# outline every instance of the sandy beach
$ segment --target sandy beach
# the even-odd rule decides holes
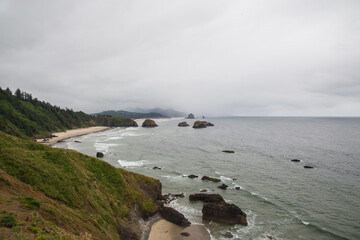
[[[97,132],[107,130],[105,129],[109,129],[109,127],[101,126],[97,126],[95,127],[83,128],[68,130],[64,132],[53,133],[51,134],[57,137],[41,139],[37,139],[37,142],[42,143],[48,145],[52,145],[58,142],[59,141],[64,140],[69,138],[83,135]]]
[[[148,240],[204,240],[209,240],[211,239],[209,234],[203,225],[199,224],[192,224],[191,226],[187,227],[181,227],[179,226],[162,219],[152,225]],[[187,233],[190,235],[185,236],[180,233]]]

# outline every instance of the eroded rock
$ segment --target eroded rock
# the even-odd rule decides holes
[[[219,204],[217,203],[205,203],[202,210],[203,216],[202,215],[203,220],[207,220],[221,223],[234,224],[239,224],[247,226],[246,213],[243,212],[239,207],[234,204],[224,203]]]

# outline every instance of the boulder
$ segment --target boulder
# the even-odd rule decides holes
[[[189,195],[189,200],[192,201],[202,201],[206,203],[221,203],[225,202],[223,198],[220,194],[211,194],[199,193],[195,193],[197,194],[193,194]]]
[[[195,119],[194,115],[191,113],[185,118],[188,119]]]
[[[313,169],[314,167],[309,165],[305,165],[304,168],[309,169]]]
[[[227,238],[231,238],[234,236],[229,232],[224,233],[226,234],[221,234]]]
[[[104,157],[104,154],[101,152],[97,152],[96,155],[96,157],[101,158],[99,157]]]
[[[204,176],[200,179],[204,181],[205,181],[220,182],[221,180],[216,178],[212,178],[207,176]]]
[[[157,127],[158,126],[155,122],[155,121],[151,119],[147,119],[143,122],[142,127]]]
[[[297,159],[293,159],[289,161],[296,162],[301,162],[301,160]]]
[[[193,127],[194,128],[205,128],[209,126],[215,126],[211,123],[206,121],[195,121]]]
[[[186,122],[180,122],[178,125],[178,127],[184,127],[191,126]]]
[[[206,121],[195,121],[193,125],[193,128],[206,128]]]
[[[239,207],[234,204],[224,203],[219,204],[217,203],[205,203],[202,210],[203,216],[202,215],[203,220],[207,220],[221,223],[234,224],[241,224],[247,226],[246,213],[243,212]]]
[[[187,176],[189,177],[187,178],[195,179],[193,178],[198,178],[198,176],[193,174],[191,174]]]
[[[228,153],[236,153],[234,151],[230,150],[224,150],[221,152]]]
[[[156,169],[161,170],[162,168],[163,167],[154,166],[153,169]]]
[[[183,227],[187,227],[191,225],[190,221],[184,217],[184,215],[172,208],[168,207],[161,207],[159,211],[160,215],[166,220],[170,222]]]
[[[209,190],[205,189],[200,189],[200,192],[207,192]]]
[[[228,186],[229,185],[224,184],[221,185],[217,187],[224,190],[226,190]]]

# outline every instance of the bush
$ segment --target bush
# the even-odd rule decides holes
[[[0,226],[2,226],[10,228],[15,227],[17,224],[17,222],[14,216],[10,214],[6,214],[6,215],[0,217]]]

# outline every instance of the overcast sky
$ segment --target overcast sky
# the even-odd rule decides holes
[[[0,87],[14,89],[19,88],[55,105],[89,113],[112,109],[117,110],[138,107],[149,108],[158,107],[169,108],[203,115],[218,116],[230,115],[251,116],[360,116],[360,0],[251,0],[245,1],[195,0],[115,0],[111,1],[99,0],[60,0],[0,0]]]

